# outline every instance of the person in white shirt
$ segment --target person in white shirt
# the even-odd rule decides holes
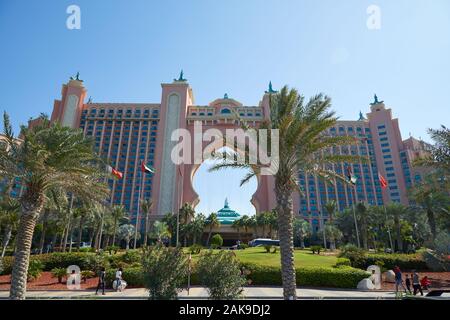
[[[116,272],[115,278],[117,286],[116,289],[116,291],[121,291],[121,286],[122,274],[122,270],[123,272],[122,268],[119,268]]]

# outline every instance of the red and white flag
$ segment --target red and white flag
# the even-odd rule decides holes
[[[111,174],[118,178],[118,179],[122,179],[123,177],[123,173],[117,170],[110,166],[108,166],[107,171]]]
[[[385,178],[379,173],[378,174],[378,179],[379,177],[380,184],[383,189],[387,188],[388,184]]]

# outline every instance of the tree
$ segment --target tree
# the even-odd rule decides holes
[[[336,201],[332,200],[327,202],[324,206],[325,211],[327,212],[328,218],[328,223],[330,226],[334,226],[334,216],[336,211],[337,205]],[[330,250],[333,251],[336,249],[336,245],[335,241],[336,239],[327,232],[327,229],[331,229],[329,228],[325,228],[325,232],[330,235]],[[342,232],[341,235],[342,237]]]
[[[183,224],[184,243],[185,248],[187,245],[187,239],[189,232],[189,227],[187,226],[191,219],[195,218],[195,211],[191,204],[189,203],[184,203],[180,209],[179,214],[182,220],[183,221],[179,222]]]
[[[200,213],[201,214],[196,215],[193,220],[189,223],[189,231],[193,238],[193,244],[197,244],[197,240],[201,237],[204,231],[205,227],[205,220],[206,220],[204,215]]]
[[[144,213],[145,217],[145,223],[144,242],[144,246],[147,246],[147,241],[149,229],[149,219],[151,212],[153,204],[152,200],[150,199],[148,200],[143,200],[141,203],[141,211]]]
[[[20,203],[15,199],[8,196],[4,197],[0,200],[0,226],[3,226],[4,231],[3,235],[2,244],[3,248],[2,249],[1,258],[5,257],[6,251],[12,236],[12,232],[16,229],[19,219]]]
[[[243,287],[246,282],[245,275],[241,273],[239,262],[232,252],[222,250],[217,253],[210,250],[209,252],[202,254],[196,266],[199,277],[200,283],[207,288],[210,299],[217,300],[230,300],[239,298],[243,291]]]
[[[118,232],[118,236],[120,240],[124,240],[126,244],[126,250],[129,250],[130,241],[134,236],[135,227],[133,225],[129,224],[125,224],[120,226]]]
[[[279,157],[276,168],[272,172],[275,181],[274,186],[279,233],[281,257],[281,269],[283,289],[283,295],[285,299],[296,299],[296,278],[294,262],[293,231],[293,192],[301,192],[298,183],[298,172],[315,175],[326,181],[335,178],[345,181],[345,178],[326,168],[328,164],[336,162],[345,162],[352,163],[356,161],[355,156],[343,155],[334,155],[326,151],[335,146],[357,143],[355,138],[342,136],[328,136],[323,133],[337,122],[334,112],[330,111],[331,99],[321,94],[315,96],[307,102],[295,89],[289,90],[286,85],[279,93],[269,95],[270,119],[260,125],[260,129],[267,129],[271,132],[278,133],[279,140],[278,151]],[[227,160],[217,164],[209,170],[213,171],[225,168],[248,168],[250,172],[244,177],[242,184],[261,173],[262,169],[272,170],[260,163],[250,164],[244,160],[251,159],[247,151],[251,149],[246,144],[243,156],[238,153],[227,155]],[[262,134],[261,130],[256,134]],[[248,127],[244,122],[244,127]]]
[[[172,241],[175,239],[173,239],[176,233],[177,229],[177,215],[176,215],[172,213],[168,213],[163,217],[162,221],[165,222],[168,228],[168,231],[171,233],[172,237]]]
[[[267,212],[261,212],[256,216],[257,224],[262,230],[262,236],[263,238],[266,237],[265,230],[266,226],[270,225],[269,224],[269,220],[268,217],[269,213]]]
[[[214,228],[219,228],[220,226],[220,222],[218,218],[217,213],[211,213],[205,222],[206,226],[208,226],[209,229],[207,241],[206,243],[209,247],[211,235]]]
[[[120,220],[125,218],[126,216],[127,218],[127,213],[124,207],[120,205],[116,205],[111,208],[111,214],[113,221],[113,236],[112,245],[115,245],[116,243],[115,239],[116,241],[117,230],[118,224]]]
[[[163,239],[166,239],[171,237],[171,233],[169,231],[168,227],[166,223],[161,221],[155,221],[152,228],[151,235],[153,237],[157,239],[158,243],[162,242]]]
[[[386,206],[386,213],[388,217],[388,219],[392,219],[395,234],[396,246],[397,251],[404,251],[403,242],[402,231],[401,226],[402,228],[402,221],[407,214],[408,208],[401,204],[395,203],[391,203]]]
[[[99,183],[104,167],[101,169],[101,162],[99,158],[93,151],[92,140],[85,138],[81,130],[63,127],[58,124],[50,124],[44,118],[41,125],[31,128],[22,127],[20,143],[15,139],[8,116],[5,112],[4,117],[4,134],[7,147],[0,150],[0,172],[10,179],[19,178],[24,187],[24,191],[20,199],[21,211],[17,234],[15,258],[13,267],[10,292],[10,299],[24,299],[26,292],[26,281],[34,229],[46,201],[45,197],[46,191],[52,188],[60,188],[68,193],[88,193],[92,197],[98,197],[105,198],[108,194],[107,185]]]
[[[311,228],[310,224],[306,220],[298,218],[297,218],[295,219],[294,220],[294,238],[299,240],[300,242],[300,247],[304,250],[305,246],[304,240],[311,235]]]
[[[356,209],[355,207],[358,223],[358,225],[362,239],[363,243],[363,248],[368,251],[368,226],[369,228],[368,219],[368,212],[367,207],[364,202],[360,202],[356,205]]]

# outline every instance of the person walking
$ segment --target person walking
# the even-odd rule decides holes
[[[405,293],[407,293],[406,289],[403,283],[402,273],[399,267],[397,266],[395,266],[393,272],[394,270],[395,276],[395,291],[397,294],[399,290],[399,286],[401,286],[403,289]]]
[[[427,276],[424,276],[420,282],[420,284],[423,290],[427,290],[428,291],[431,284],[431,282],[428,278]]]
[[[116,286],[116,292],[121,291],[122,278],[122,274],[123,272],[122,268],[119,268],[116,272],[115,278]]]
[[[99,280],[96,291],[96,296],[98,293],[99,289],[102,289],[102,295],[105,295],[105,285],[106,271],[104,267],[102,267],[100,272],[99,275]]]
[[[407,289],[410,295],[411,293],[412,295],[411,286],[411,280],[408,274],[406,274],[405,277],[405,284]]]
[[[417,293],[418,290],[421,294],[422,297],[423,295],[423,293],[419,279],[419,275],[415,272],[417,271],[413,271],[412,281],[413,283],[413,291],[414,297]]]

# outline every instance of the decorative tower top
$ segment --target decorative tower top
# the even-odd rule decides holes
[[[184,73],[182,69],[181,71],[178,79],[174,79],[174,82],[185,82],[188,80],[184,78]]]
[[[227,93],[225,93],[224,96],[223,100],[224,99],[229,99],[229,97]]]
[[[384,101],[380,101],[379,102],[378,97],[375,93],[374,98],[374,102],[370,104],[373,105],[384,103]]]
[[[273,89],[271,81],[270,80],[268,90],[264,92],[270,94],[279,92]]]
[[[228,208],[229,206],[227,197],[226,199],[225,197],[224,208]]]
[[[359,114],[359,118],[358,121],[362,121],[366,120],[365,117],[364,117],[362,112],[360,110]]]
[[[71,76],[70,79],[70,80],[74,80],[82,82],[84,81],[79,78],[80,77],[80,73],[78,71],[75,77]]]

